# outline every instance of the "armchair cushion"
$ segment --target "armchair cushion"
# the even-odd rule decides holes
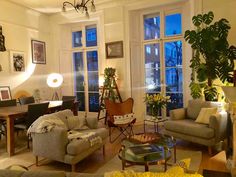
[[[131,123],[134,119],[134,113],[128,113],[130,114],[120,115],[115,115],[113,116],[114,120],[114,124],[124,124]]]
[[[98,127],[98,119],[95,117],[87,117],[86,120],[87,126],[91,129],[97,129]]]
[[[196,99],[192,100],[189,100],[187,110],[187,117],[191,119],[194,119],[195,120],[199,114],[202,107],[204,106],[205,102],[200,99]]]
[[[170,111],[170,118],[173,120],[179,120],[187,118],[186,117],[186,108],[178,108],[180,109],[175,109]]]
[[[195,122],[194,120],[188,119],[183,119],[185,120],[171,121],[167,121],[164,123],[165,129],[175,132],[184,134],[193,136],[194,137],[198,137],[202,138],[209,139],[213,137],[214,137],[214,129],[208,127],[208,125],[204,124],[200,124]]]
[[[68,130],[83,130],[88,129],[88,126],[86,125],[86,121],[85,117],[73,116],[69,116],[71,117],[67,117],[67,120]]]
[[[216,113],[217,112],[217,108],[216,107],[212,108],[201,108],[201,110],[196,120],[194,121],[198,123],[209,124],[209,120],[211,115]]]

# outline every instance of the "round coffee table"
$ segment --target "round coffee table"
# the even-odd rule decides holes
[[[144,134],[135,135],[128,138],[122,141],[122,145],[118,155],[122,162],[122,170],[123,170],[127,167],[134,165],[144,165],[145,169],[145,171],[149,171],[149,165],[165,164],[164,165],[164,171],[166,171],[167,167],[167,162],[171,157],[171,151],[170,149],[174,148],[174,161],[176,158],[176,143],[174,139],[172,137],[159,134],[149,133],[148,134],[144,133]]]

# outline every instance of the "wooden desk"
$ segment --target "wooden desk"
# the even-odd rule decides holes
[[[18,106],[4,107],[0,107],[0,119],[6,120],[7,136],[7,152],[9,153],[9,157],[10,156],[14,155],[15,151],[14,134],[14,120],[18,118],[22,118],[26,116],[28,111],[28,105],[20,105]],[[49,101],[49,108],[48,112],[51,112],[57,108],[60,108],[62,101]],[[78,102],[75,102],[74,105],[73,111],[74,115],[77,115],[77,108]]]

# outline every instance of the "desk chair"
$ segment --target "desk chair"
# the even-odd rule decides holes
[[[77,96],[62,96],[62,101],[73,100],[75,101],[76,97]]]
[[[132,98],[128,98],[128,99],[121,103],[117,103],[112,101],[108,99],[105,99],[105,106],[107,113],[108,118],[107,121],[109,129],[109,135],[111,144],[112,143],[118,139],[121,135],[124,135],[125,137],[130,136],[133,134],[133,126],[136,121],[136,118],[130,118],[127,122],[127,119],[124,119],[123,123],[121,119],[120,118],[119,122],[115,120],[117,116],[120,117],[124,116],[125,118],[126,116],[127,115],[133,113],[133,102],[134,102]],[[115,128],[119,130],[120,131],[119,134],[112,139],[112,129]]]
[[[74,100],[72,99],[68,100],[63,100],[62,103],[61,110],[69,109],[73,111],[74,104]]]
[[[15,106],[17,105],[16,99],[14,99],[10,100],[0,101],[0,107],[4,107]],[[7,136],[6,135],[6,121],[5,120],[1,120],[0,118],[0,138],[1,140],[1,135]],[[3,129],[4,127],[4,131]]]
[[[23,105],[34,103],[35,103],[35,100],[33,96],[28,96],[30,97],[22,97],[18,99],[20,104]]]
[[[28,106],[28,112],[25,123],[23,124],[19,124],[13,126],[18,129],[26,130],[30,127],[33,122],[41,116],[47,113],[48,109],[49,102],[45,102],[47,103],[30,104]],[[27,140],[27,146],[29,149],[29,142],[31,138],[29,134]]]

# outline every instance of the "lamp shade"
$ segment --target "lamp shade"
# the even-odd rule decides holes
[[[63,78],[61,74],[57,73],[53,73],[49,75],[48,74],[47,81],[47,85],[50,87],[55,88],[61,86],[62,82],[63,82]]]

